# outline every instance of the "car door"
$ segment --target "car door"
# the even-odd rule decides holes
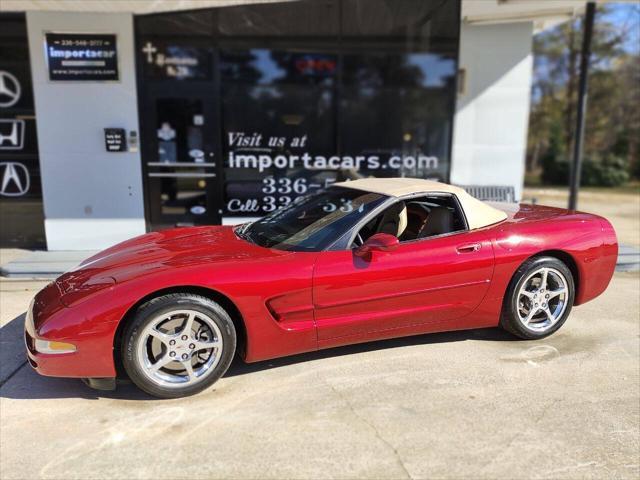
[[[476,230],[401,243],[396,250],[389,252],[374,251],[369,259],[362,259],[349,250],[323,252],[318,256],[314,270],[313,287],[314,311],[320,345],[325,341],[343,338],[344,342],[330,341],[331,344],[347,343],[364,335],[419,325],[429,325],[462,317],[470,313],[478,306],[488,289],[493,274],[494,256],[492,244],[483,230]]]

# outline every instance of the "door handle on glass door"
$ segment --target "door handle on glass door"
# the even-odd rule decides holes
[[[469,244],[464,244],[457,247],[457,252],[460,253],[470,253],[479,251],[481,248],[481,243],[471,243]]]

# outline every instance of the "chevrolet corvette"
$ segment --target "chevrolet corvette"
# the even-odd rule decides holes
[[[472,197],[462,189],[442,183],[405,178],[344,181],[302,198],[254,222],[236,226],[187,227],[149,233],[108,248],[56,279],[35,296],[25,318],[25,339],[29,363],[41,375],[80,378],[96,389],[114,389],[117,377],[126,376],[145,392],[164,399],[195,394],[209,387],[225,373],[236,354],[247,363],[354,343],[435,332],[500,326],[519,338],[533,340],[551,335],[565,323],[573,306],[592,300],[605,290],[613,275],[617,256],[617,239],[609,221],[593,214],[535,205],[486,204]]]

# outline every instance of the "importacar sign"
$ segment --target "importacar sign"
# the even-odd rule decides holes
[[[116,36],[112,34],[84,34],[62,33],[45,33],[45,54],[48,66],[49,80],[54,81],[115,81],[119,80]]]

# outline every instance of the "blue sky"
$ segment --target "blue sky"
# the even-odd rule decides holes
[[[634,2],[632,3],[615,3],[607,4],[609,10],[604,16],[604,20],[608,21],[619,27],[627,30],[628,34],[625,43],[625,49],[631,53],[640,54],[640,2]]]

